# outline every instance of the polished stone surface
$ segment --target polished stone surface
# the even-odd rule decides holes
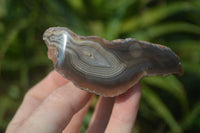
[[[84,37],[76,34],[67,28],[61,27],[51,27],[45,31],[43,39],[47,45],[48,49],[48,57],[53,61],[56,71],[57,71],[66,78],[69,79],[78,87],[93,93],[107,97],[111,97],[119,95],[127,91],[131,87],[137,83],[143,76],[152,76],[156,75],[167,76],[171,74],[180,75],[183,73],[180,62],[179,57],[172,51],[167,47],[158,44],[154,44],[129,38],[127,39],[119,39],[111,41],[108,41],[99,37],[93,36]]]

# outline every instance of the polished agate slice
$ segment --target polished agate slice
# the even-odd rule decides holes
[[[100,95],[107,97],[113,97],[121,94],[125,92],[130,88],[136,84],[144,76],[152,76],[156,75],[167,76],[171,74],[180,75],[182,74],[181,64],[178,56],[172,51],[168,48],[164,46],[147,42],[135,40],[130,38],[126,39],[119,39],[111,41],[108,41],[99,37],[93,36],[84,37],[76,34],[67,28],[61,27],[53,27],[46,30],[43,37],[48,48],[48,57],[53,61],[56,71],[60,73],[64,77],[71,80],[76,86],[84,90]]]

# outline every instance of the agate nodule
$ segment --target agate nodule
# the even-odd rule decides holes
[[[84,37],[76,34],[67,28],[61,27],[53,27],[46,30],[43,37],[47,45],[48,49],[48,57],[53,61],[56,71],[66,78],[71,80],[76,86],[87,91],[100,95],[107,97],[111,97],[119,95],[127,91],[131,87],[135,85],[143,76],[152,76],[157,75],[166,76],[171,74],[180,75],[183,73],[180,62],[179,57],[172,51],[167,47],[160,45],[128,38],[129,39],[119,39],[111,41],[108,41],[99,37],[93,36]]]

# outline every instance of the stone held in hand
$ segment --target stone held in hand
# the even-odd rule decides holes
[[[182,75],[183,71],[182,70],[180,61],[178,56],[171,50],[168,47],[160,45],[129,38],[127,39],[119,39],[111,41],[108,41],[99,37],[93,36],[84,37],[76,34],[67,28],[63,27],[51,27],[45,31],[43,38],[48,48],[48,57],[53,61],[56,71],[60,73],[64,77],[70,80],[78,87],[84,90],[100,95],[107,97],[113,97],[121,94],[125,92],[130,88],[136,84],[144,76],[154,76],[156,75],[167,76],[171,74],[178,75]]]

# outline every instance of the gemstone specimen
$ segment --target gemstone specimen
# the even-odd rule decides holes
[[[127,39],[119,39],[111,41],[108,41],[99,37],[93,36],[84,37],[76,34],[67,28],[63,27],[51,27],[45,31],[43,38],[48,48],[48,57],[53,61],[56,71],[60,73],[64,77],[71,80],[76,86],[87,91],[100,95],[107,97],[113,97],[121,94],[127,91],[131,87],[135,85],[143,76],[154,76],[156,75],[167,76],[171,74],[178,75],[182,75],[183,71],[182,70],[180,61],[178,56],[172,51],[167,47],[158,44],[154,44],[129,38]]]

